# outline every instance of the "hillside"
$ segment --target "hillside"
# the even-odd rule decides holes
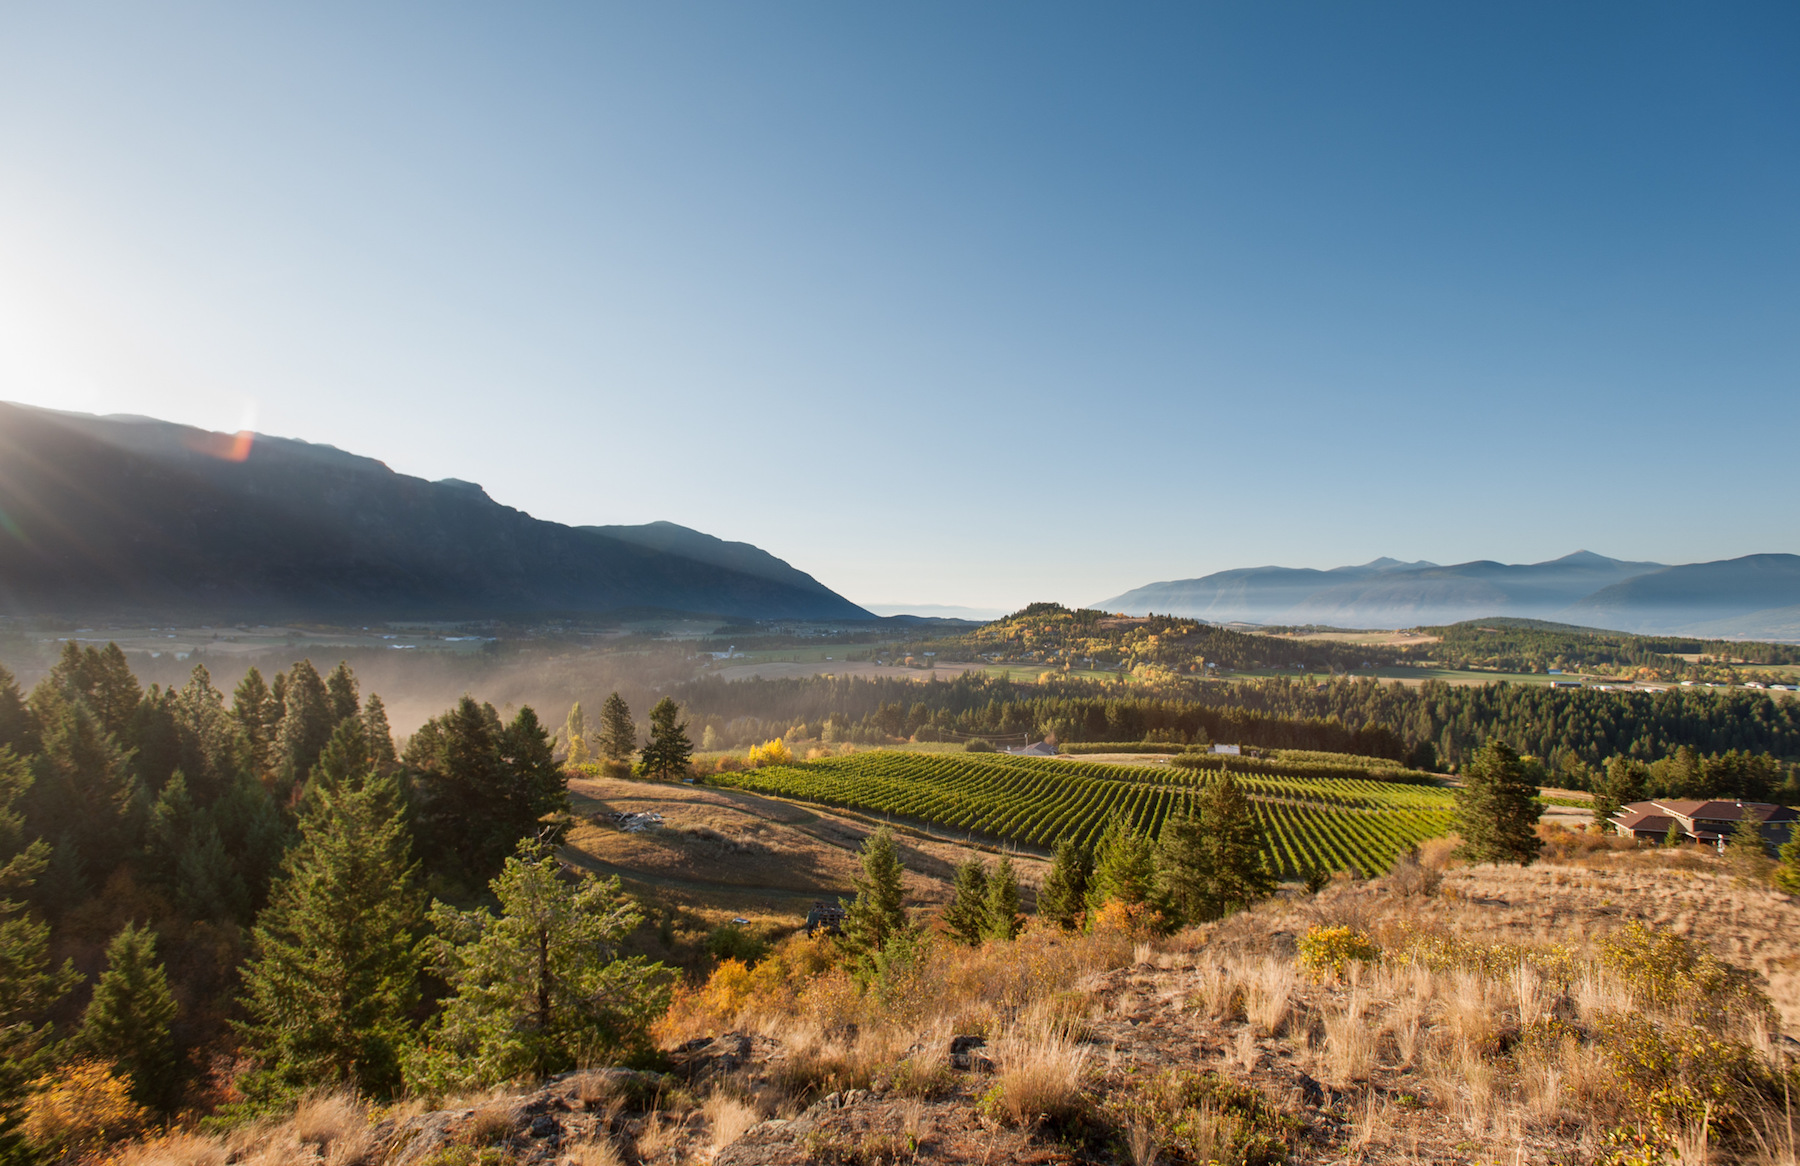
[[[1800,600],[1800,554],[1761,554],[1726,560],[1670,567],[1607,586],[1570,607],[1571,614],[1582,621],[1633,631],[1702,631],[1713,635],[1782,638],[1792,635]]]
[[[1484,560],[1448,566],[1380,559],[1368,564],[1325,571],[1271,567],[1223,571],[1200,578],[1151,584],[1096,603],[1097,608],[1136,616],[1153,612],[1223,622],[1386,628],[1452,623],[1496,616],[1555,620],[1634,632],[1673,632],[1734,638],[1791,639],[1800,636],[1800,556],[1781,554],[1752,555],[1725,561],[1669,567],[1657,563],[1621,561],[1584,551],[1537,564],[1506,564]]]
[[[867,619],[869,614],[770,554],[664,523],[638,528],[579,529],[540,520],[496,502],[477,485],[452,479],[432,482],[396,473],[380,462],[321,445],[261,435],[233,437],[148,419],[85,416],[0,403],[0,612],[22,616],[194,618],[210,621],[453,619],[608,613],[646,608],[742,618]]]

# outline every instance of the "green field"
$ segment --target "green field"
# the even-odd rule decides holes
[[[1207,775],[1178,769],[977,754],[923,754],[873,750],[817,761],[712,775],[708,782],[775,796],[866,811],[1040,849],[1067,837],[1090,846],[1116,815],[1153,836],[1190,801]],[[1253,803],[1272,866],[1286,877],[1317,869],[1381,873],[1409,846],[1447,831],[1450,822],[1451,794],[1440,787],[1349,777],[1295,777],[1253,772],[1234,775]]]

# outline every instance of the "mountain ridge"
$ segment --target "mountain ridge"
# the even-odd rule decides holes
[[[540,520],[490,498],[480,486],[457,478],[434,482],[397,473],[380,461],[325,445],[262,435],[227,435],[135,416],[99,417],[0,403],[0,610],[14,615],[203,616],[214,620],[486,618],[583,615],[649,608],[743,619],[871,619],[869,613],[771,555],[670,524],[646,534],[622,527],[609,534]],[[732,554],[756,571],[731,566]]]
[[[1227,622],[1398,628],[1500,616],[1542,619],[1635,632],[1689,632],[1757,638],[1793,638],[1800,615],[1800,556],[1781,554],[1750,555],[1711,563],[1678,565],[1619,560],[1584,550],[1533,565],[1480,560],[1445,566],[1401,563],[1382,557],[1362,566],[1330,569],[1267,567],[1228,570],[1197,578],[1150,584],[1098,602],[1095,606],[1128,614],[1161,613]]]

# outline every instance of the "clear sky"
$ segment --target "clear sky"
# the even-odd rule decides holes
[[[856,600],[1009,608],[1037,598],[1086,603],[1147,582],[1265,563],[1323,567],[1375,558],[1536,561],[1580,549],[1666,563],[1800,549],[1800,6],[1689,4],[682,4],[8,4],[0,8],[0,398],[86,411],[135,413],[331,443],[425,477],[461,476],[533,515],[577,524],[671,520],[768,548]]]

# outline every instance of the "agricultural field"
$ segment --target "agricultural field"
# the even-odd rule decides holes
[[[1206,771],[978,754],[928,755],[873,750],[818,761],[716,774],[707,779],[714,784],[817,804],[847,807],[1041,850],[1066,837],[1091,846],[1116,815],[1154,837],[1170,817],[1181,812],[1208,778]],[[1448,831],[1452,796],[1443,787],[1348,776],[1298,776],[1251,772],[1234,774],[1252,803],[1265,835],[1269,862],[1282,876],[1297,877],[1313,869],[1382,873],[1406,847]]]

